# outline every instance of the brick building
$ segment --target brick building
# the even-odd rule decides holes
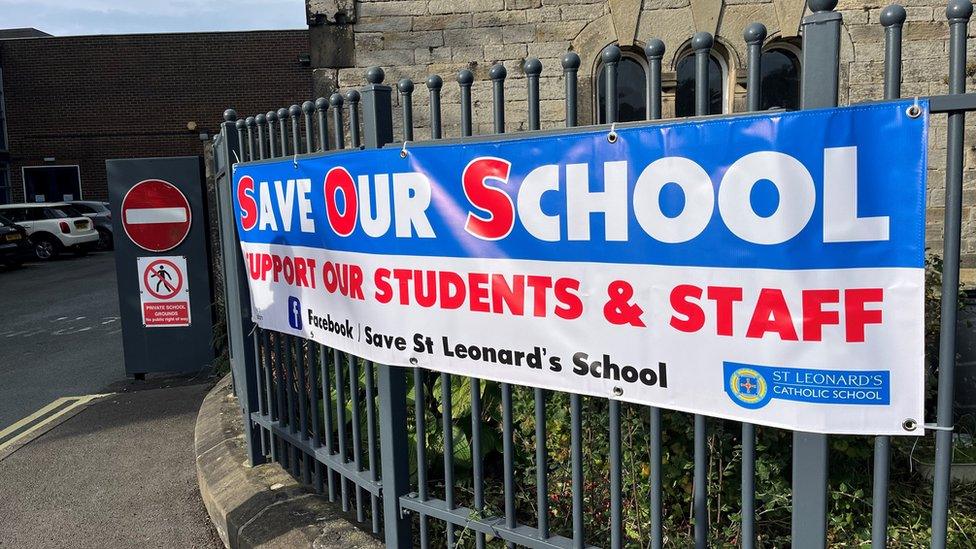
[[[0,128],[0,202],[61,200],[66,196],[106,201],[105,159],[114,158],[202,154],[201,136],[215,132],[222,110],[232,105],[246,113],[311,95],[313,78],[308,67],[308,31],[275,31],[51,37],[39,36],[0,40],[0,126],[6,125],[6,141]]]
[[[560,56],[571,49],[582,57],[579,76],[580,124],[594,123],[598,100],[599,52],[608,44],[618,44],[626,55],[621,70],[621,116],[641,117],[645,95],[643,46],[649,38],[661,38],[668,48],[664,60],[664,116],[689,114],[691,93],[690,37],[697,31],[708,31],[716,37],[712,58],[712,112],[731,112],[744,110],[746,55],[743,31],[754,20],[766,25],[763,90],[767,106],[797,107],[801,55],[799,26],[806,9],[806,0],[306,0],[316,89],[361,86],[364,68],[376,64],[386,68],[388,82],[407,76],[419,82],[434,72],[444,76],[445,136],[458,135],[457,87],[452,78],[460,68],[469,68],[477,75],[473,90],[475,132],[488,133],[491,123],[489,67],[499,61],[508,68],[508,130],[525,129],[526,93],[521,65],[528,56],[543,61],[541,115],[543,128],[562,126],[564,114]],[[878,19],[888,0],[839,0],[837,8],[843,16],[840,104],[882,98],[884,30]],[[908,14],[904,29],[903,96],[946,93],[948,75],[946,0],[901,0]],[[927,238],[933,248],[941,251],[941,226],[944,205],[945,117],[934,117],[929,161],[930,179]],[[964,191],[963,266],[976,268],[976,151],[976,126],[968,125]],[[421,84],[414,96],[416,124],[421,127],[428,122],[426,91]],[[970,40],[970,59],[976,59],[974,41]],[[342,55],[316,55],[315,51],[338,52]],[[342,47],[327,49],[328,43],[339,43]]]

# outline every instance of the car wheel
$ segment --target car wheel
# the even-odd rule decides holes
[[[34,240],[34,253],[37,258],[42,261],[47,261],[55,257],[60,252],[60,245],[57,241],[50,237],[43,236]]]
[[[113,249],[113,240],[112,233],[106,230],[100,229],[98,232],[99,238],[97,242],[97,250],[102,251],[107,251]]]

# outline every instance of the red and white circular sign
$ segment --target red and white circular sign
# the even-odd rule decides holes
[[[133,243],[146,250],[153,252],[165,252],[178,246],[188,235],[191,224],[191,212],[189,203],[184,194],[172,184],[162,180],[152,179],[139,182],[128,191],[123,199],[121,207],[122,223],[125,233]]]
[[[143,281],[144,287],[149,293],[153,297],[160,300],[167,300],[172,298],[178,294],[183,287],[184,280],[182,272],[177,265],[170,261],[165,259],[158,259],[148,265],[143,274]]]

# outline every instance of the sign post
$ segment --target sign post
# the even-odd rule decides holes
[[[213,321],[208,238],[202,165],[199,157],[107,160],[110,201],[118,215],[114,216],[116,233],[126,237],[117,239],[115,254],[126,373],[140,379],[148,373],[195,373],[209,368],[213,359],[212,334]]]

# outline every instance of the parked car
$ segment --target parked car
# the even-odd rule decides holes
[[[0,217],[0,264],[4,264],[8,267],[18,267],[27,259],[31,256],[32,250],[26,229],[1,216]]]
[[[87,254],[98,242],[98,232],[94,229],[93,222],[66,203],[58,202],[56,203],[27,203],[0,205],[0,214],[26,229],[35,257],[40,260],[49,260],[63,251],[70,251],[79,256]]]
[[[99,239],[97,247],[100,250],[112,250],[114,247],[114,241],[111,212],[108,202],[94,201],[69,201],[68,203],[81,213],[92,220],[95,228],[99,234]]]

